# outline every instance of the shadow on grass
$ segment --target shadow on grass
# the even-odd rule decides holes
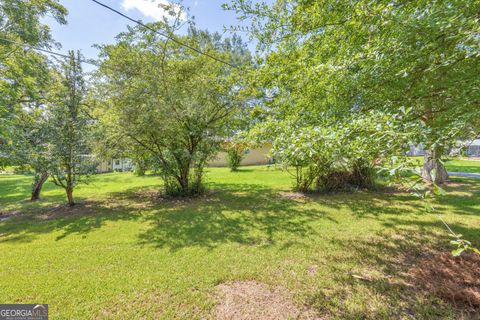
[[[335,315],[345,319],[359,319],[402,318],[406,316],[417,319],[475,319],[478,310],[468,305],[452,305],[450,301],[442,301],[436,296],[425,288],[428,280],[418,278],[410,272],[422,259],[435,259],[438,250],[447,250],[449,240],[448,236],[443,237],[438,234],[439,223],[435,221],[424,221],[406,220],[393,218],[383,224],[389,230],[377,232],[367,239],[332,240],[350,253],[349,259],[360,262],[352,269],[344,269],[344,257],[339,258],[333,257],[330,264],[331,271],[334,275],[336,285],[332,288],[314,288],[307,296],[307,304],[313,306],[318,310],[336,310]],[[372,296],[372,305],[368,304],[346,308],[344,302],[357,296]],[[476,234],[475,241],[480,241],[480,228],[466,228],[455,224],[455,229],[464,234]],[[380,302],[376,307],[375,303],[376,299]],[[471,270],[473,275],[479,271]]]
[[[155,214],[148,217],[151,228],[139,236],[139,243],[143,245],[153,245],[157,247],[165,247],[175,250],[185,247],[198,246],[213,248],[223,243],[233,242],[248,245],[256,245],[260,246],[277,244],[277,240],[283,235],[294,235],[299,238],[310,236],[317,232],[310,224],[320,219],[325,219],[335,223],[336,221],[325,212],[321,210],[304,208],[300,206],[296,202],[280,198],[277,192],[246,184],[236,184],[233,191],[230,185],[215,184],[221,191],[216,191],[200,202],[194,202],[169,210],[160,210]]]
[[[224,243],[233,242],[241,244],[265,246],[278,244],[278,240],[287,235],[295,235],[291,238],[300,240],[320,232],[319,228],[314,228],[311,224],[323,218],[327,223],[336,223],[334,211],[348,208],[356,218],[383,218],[386,228],[392,228],[403,223],[408,223],[424,233],[422,222],[411,219],[401,219],[404,215],[424,214],[419,201],[409,194],[396,192],[361,192],[325,195],[311,195],[300,201],[282,198],[278,191],[255,184],[245,184],[235,183],[229,184],[211,183],[212,190],[208,195],[194,199],[172,200],[158,198],[157,194],[147,188],[133,188],[120,193],[112,193],[108,199],[100,201],[88,201],[74,208],[57,207],[52,210],[19,218],[13,218],[0,222],[0,242],[31,242],[39,235],[61,230],[58,241],[74,234],[86,234],[101,227],[108,221],[132,220],[147,224],[150,227],[138,236],[138,245],[147,245],[174,250],[194,246],[213,248]],[[451,186],[451,192],[441,201],[457,214],[479,215],[475,208],[480,197],[480,184],[458,184]],[[458,225],[453,225],[456,231],[465,235],[471,235],[478,231]],[[455,192],[464,191],[459,196]],[[307,205],[311,202],[318,205]],[[448,209],[440,208],[439,212]],[[441,227],[440,223],[434,226]],[[291,240],[288,245],[294,244]]]
[[[289,233],[303,237],[315,232],[308,224],[312,221],[325,217],[325,213],[317,210],[301,210],[295,202],[278,198],[273,190],[261,188],[257,185],[221,185],[216,184],[215,188],[220,188],[203,197],[192,199],[171,200],[158,198],[156,194],[137,187],[121,193],[113,193],[109,199],[102,201],[87,201],[72,208],[60,206],[31,215],[6,220],[0,223],[0,242],[29,242],[34,240],[37,235],[49,233],[55,231],[61,231],[61,235],[56,238],[60,240],[72,234],[86,234],[101,227],[109,221],[131,220],[149,224],[151,228],[139,236],[139,244],[144,245],[151,244],[157,247],[167,247],[173,250],[190,246],[214,247],[225,242],[236,242],[244,244],[273,244],[277,233]]]

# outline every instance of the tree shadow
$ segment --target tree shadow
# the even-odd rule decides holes
[[[411,285],[411,280],[403,274],[415,261],[434,249],[447,248],[449,239],[441,221],[420,219],[425,213],[421,208],[421,202],[413,196],[404,192],[386,191],[312,195],[297,199],[287,199],[281,195],[282,190],[273,189],[257,184],[233,183],[211,183],[212,190],[204,196],[192,199],[174,199],[162,198],[160,194],[151,188],[131,188],[121,192],[111,193],[106,200],[88,200],[73,209],[60,206],[22,217],[0,221],[0,243],[30,243],[43,234],[58,232],[56,240],[61,241],[72,235],[85,235],[101,228],[107,223],[119,221],[136,221],[146,225],[134,240],[138,246],[150,246],[174,251],[191,247],[213,249],[223,244],[230,243],[261,248],[276,246],[281,251],[293,245],[304,245],[308,238],[321,238],[340,246],[350,259],[354,260],[357,270],[346,270],[345,256],[328,256],[328,265],[338,285],[333,288],[314,287],[306,295],[305,301],[317,310],[338,310],[338,316],[347,319],[365,318],[366,313],[372,318],[395,318],[400,314],[422,315],[438,318],[447,313],[450,307],[441,305],[437,311],[426,308],[437,303],[426,293],[424,310],[418,299],[425,294]],[[318,221],[336,224],[335,213],[346,208],[352,214],[352,224],[355,219],[376,218],[383,227],[381,231],[359,237],[337,237],[330,239],[321,237]],[[478,205],[480,197],[480,183],[460,183],[448,185],[449,192],[440,202],[439,213],[448,211],[459,215],[478,216]],[[392,306],[391,310],[350,310],[342,306],[342,301],[349,297],[366,293],[385,298],[385,305]],[[451,227],[476,245],[480,243],[480,226],[469,226],[459,223],[452,223]],[[367,274],[367,280],[352,277],[352,273]],[[379,271],[380,275],[368,275],[369,270]],[[411,301],[400,305],[397,301]]]
[[[424,279],[419,279],[409,272],[413,268],[423,259],[434,259],[439,251],[443,251],[448,248],[449,236],[440,237],[438,232],[442,226],[435,221],[420,221],[391,218],[382,224],[387,228],[364,238],[348,239],[332,239],[331,242],[341,246],[345,251],[349,252],[348,259],[360,262],[355,264],[353,268],[345,266],[345,256],[338,256],[329,257],[329,265],[330,273],[334,275],[334,287],[314,287],[306,294],[305,302],[321,313],[335,311],[335,315],[343,319],[382,319],[397,318],[401,315],[417,319],[447,318],[470,319],[475,311],[469,307],[454,305],[449,301],[443,301],[426,289]],[[451,224],[453,228],[464,234],[468,233],[477,235],[472,240],[480,241],[480,227],[468,228],[458,224]],[[359,305],[355,309],[345,302],[349,300],[355,300],[357,296],[372,296],[372,304]],[[479,271],[472,270],[472,275]],[[381,302],[375,306],[376,301]]]
[[[216,188],[204,196],[196,198],[173,199],[163,198],[156,192],[148,188],[134,188],[121,192],[112,193],[106,200],[87,200],[71,208],[62,205],[46,209],[38,209],[35,214],[26,214],[0,222],[0,242],[32,242],[38,235],[61,231],[56,240],[61,240],[73,234],[82,235],[100,228],[110,221],[131,220],[149,224],[151,228],[139,236],[139,245],[151,244],[157,247],[167,247],[174,250],[190,246],[201,246],[211,248],[226,242],[234,242],[251,245],[267,245],[275,243],[277,234],[291,233],[301,238],[316,232],[308,223],[326,217],[325,213],[317,210],[299,208],[298,203],[280,198],[275,191],[255,185],[241,184],[230,185],[215,184]]]
[[[303,199],[287,199],[281,196],[281,190],[276,190],[256,184],[234,183],[211,183],[213,189],[205,196],[192,199],[165,199],[150,188],[133,188],[120,192],[111,193],[106,200],[89,200],[72,209],[60,206],[32,215],[26,215],[20,218],[13,218],[0,222],[0,242],[29,242],[34,240],[37,235],[57,231],[61,231],[57,241],[74,234],[86,234],[103,226],[110,221],[119,221],[132,220],[147,224],[149,228],[138,235],[138,244],[143,246],[147,245],[174,250],[194,246],[213,248],[223,243],[235,242],[240,244],[261,246],[278,245],[284,248],[298,243],[304,238],[315,235],[320,231],[311,224],[321,219],[335,224],[335,210],[349,209],[355,217],[359,218],[383,216],[385,227],[392,228],[397,224],[404,223],[413,219],[399,219],[403,216],[420,215],[425,214],[421,208],[421,204],[414,196],[400,192],[361,192],[320,195],[310,195]],[[468,197],[471,201],[462,201],[454,205],[459,196],[455,194],[449,195],[444,201],[450,208],[440,208],[439,212],[450,210],[460,214],[479,215],[475,210],[479,193],[479,185],[469,185]],[[457,232],[470,235],[469,230],[462,227]],[[313,201],[320,206],[303,205]],[[465,186],[458,185],[451,188],[465,189]],[[401,209],[391,203],[401,203]],[[420,221],[411,224],[422,226]]]
[[[139,235],[139,245],[153,245],[159,248],[168,248],[174,251],[185,247],[198,246],[212,249],[221,244],[232,242],[240,244],[262,246],[276,245],[285,233],[301,238],[316,234],[316,230],[309,224],[320,219],[326,219],[335,222],[333,218],[328,216],[326,212],[319,210],[302,208],[297,202],[280,198],[278,192],[257,185],[241,184],[230,185],[214,184],[218,188],[202,202],[191,202],[179,207],[157,210],[157,213],[148,217],[150,229]],[[294,244],[290,242],[286,246]]]

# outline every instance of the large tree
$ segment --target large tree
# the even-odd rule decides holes
[[[0,115],[3,120],[22,103],[29,102],[39,97],[42,88],[48,74],[45,58],[34,50],[28,50],[29,46],[40,48],[51,48],[54,44],[49,26],[41,21],[47,15],[51,17],[57,22],[62,24],[66,23],[65,17],[67,13],[66,9],[56,0],[34,0],[30,1],[20,0],[1,0],[0,6]]]
[[[48,49],[55,45],[51,35],[49,26],[42,22],[47,15],[59,23],[64,24],[67,11],[57,0],[36,0],[32,1],[16,0],[2,0],[0,4],[0,163],[19,164],[28,165],[34,172],[35,177],[32,189],[32,200],[38,199],[43,183],[48,176],[47,164],[45,160],[45,131],[43,113],[41,106],[44,101],[45,92],[49,90],[50,74],[46,57],[29,47]]]
[[[99,88],[103,97],[109,97],[101,118],[110,135],[132,145],[143,155],[148,154],[153,157],[160,168],[163,176],[167,193],[173,195],[195,195],[203,191],[202,177],[205,164],[216,152],[222,140],[226,135],[226,124],[240,104],[236,97],[240,88],[233,79],[238,72],[231,64],[239,68],[250,60],[248,51],[238,37],[223,40],[219,34],[213,34],[190,27],[188,36],[174,36],[178,41],[165,40],[153,33],[142,28],[132,28],[129,32],[118,36],[118,42],[113,45],[102,46],[100,73],[101,78]],[[172,29],[162,22],[149,26],[172,35]],[[179,43],[181,42],[197,49],[197,52]]]
[[[238,12],[240,18],[253,20],[252,35],[258,39],[261,47],[267,51],[262,78],[269,94],[275,98],[275,107],[285,106],[282,112],[289,114],[310,113],[314,115],[321,111],[348,114],[373,110],[392,113],[404,108],[412,111],[406,114],[405,122],[419,122],[417,138],[411,142],[423,143],[428,151],[424,161],[423,175],[426,180],[441,183],[448,177],[441,161],[441,157],[450,145],[457,139],[474,135],[478,130],[480,95],[480,51],[480,25],[478,21],[480,1],[453,0],[439,1],[412,0],[406,1],[330,0],[310,1],[278,0],[270,4],[256,4],[247,0],[237,0],[227,7]]]
[[[34,180],[32,184],[31,201],[39,200],[43,184],[47,181],[50,171],[49,148],[50,133],[48,123],[49,119],[46,112],[45,106],[30,103],[24,105],[21,111],[17,112],[14,118],[9,125],[5,129],[9,138],[4,144],[1,149],[8,155],[10,165],[21,165],[34,172]],[[12,123],[16,124],[13,127]]]
[[[89,174],[93,172],[95,168],[90,157],[89,138],[92,121],[86,101],[87,90],[81,65],[80,53],[69,52],[69,59],[61,64],[60,69],[55,75],[56,82],[51,94],[48,98],[48,139],[49,161],[53,183],[65,189],[69,207],[75,204],[73,194],[75,187],[80,183],[85,182]]]

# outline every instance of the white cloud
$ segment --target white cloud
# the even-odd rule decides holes
[[[156,20],[156,21],[161,20],[165,17],[168,18],[172,18],[172,15],[168,12],[172,10],[177,13],[181,10],[179,6],[171,3],[167,0],[122,0],[122,8],[127,11],[135,9],[141,12],[144,16],[152,18]],[[185,13],[181,12],[181,19],[183,20],[186,18]]]

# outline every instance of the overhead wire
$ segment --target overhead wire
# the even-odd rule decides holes
[[[47,49],[41,48],[24,43],[23,43],[0,37],[0,40],[5,41],[10,43],[21,47],[25,47],[33,50],[42,52],[50,54],[64,58],[69,58],[71,57],[67,55],[62,53],[52,51]],[[88,60],[81,59],[80,62],[88,64],[95,66],[99,66],[97,64]]]
[[[202,55],[233,68],[238,68],[238,67],[222,59],[201,50],[181,41],[175,37],[159,31],[153,28],[142,22],[132,18],[127,15],[99,1],[95,0],[90,0],[95,3],[111,11],[136,24],[141,26],[146,29],[159,35],[170,40],[183,47]],[[34,50],[46,53],[65,58],[69,58],[69,56],[65,54],[38,47],[24,43],[22,43],[1,37],[0,36],[0,40],[2,40],[21,47],[25,47]],[[89,60],[82,59],[81,62],[95,66],[99,65]]]
[[[140,21],[130,17],[127,15],[99,1],[95,0],[90,0],[97,4],[121,16],[126,19],[139,25],[150,31],[155,33],[176,43],[177,44],[197,53],[205,56],[216,61],[224,64],[229,66],[233,68],[237,68],[236,66],[224,60],[214,56],[179,40],[175,37],[164,33],[157,30]]]

